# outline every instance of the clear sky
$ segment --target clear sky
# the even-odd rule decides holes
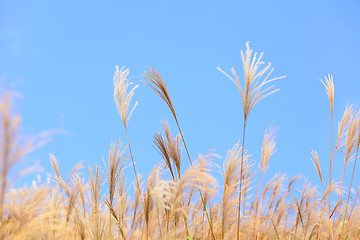
[[[63,175],[67,174],[75,163],[82,160],[85,166],[96,164],[103,166],[102,156],[107,159],[110,143],[120,138],[124,147],[126,140],[121,121],[113,101],[113,75],[116,65],[129,67],[133,82],[141,86],[135,91],[134,100],[140,103],[131,117],[128,129],[138,171],[147,175],[153,166],[162,159],[152,146],[153,133],[161,129],[160,121],[164,119],[169,121],[173,133],[177,133],[172,117],[164,102],[142,83],[141,74],[149,67],[154,67],[161,73],[167,85],[192,156],[196,158],[198,153],[205,154],[212,148],[223,158],[214,160],[221,166],[228,149],[241,139],[242,129],[242,108],[238,90],[234,84],[215,68],[220,67],[227,72],[232,66],[243,76],[240,52],[248,40],[253,51],[264,52],[264,61],[270,61],[275,68],[273,76],[288,76],[274,83],[280,91],[257,104],[250,115],[246,139],[246,147],[256,163],[259,162],[263,135],[266,128],[272,124],[279,125],[276,152],[270,160],[269,176],[281,171],[291,176],[302,174],[309,177],[312,182],[318,183],[316,171],[310,160],[311,149],[317,150],[322,168],[327,172],[330,138],[330,113],[328,100],[323,86],[319,80],[329,73],[334,75],[335,91],[335,103],[334,116],[335,122],[339,121],[347,103],[360,104],[360,81],[359,77],[360,55],[360,5],[358,1],[147,1],[28,1],[0,0],[0,83],[21,93],[22,97],[16,101],[15,110],[23,116],[21,133],[35,134],[44,130],[61,128],[68,133],[56,135],[52,142],[28,156],[27,162],[38,161],[46,172],[51,172],[48,154],[53,153],[59,160]],[[128,181],[133,181],[133,171],[127,168]],[[189,166],[183,150],[184,167]],[[342,166],[342,159],[338,159],[335,166]]]

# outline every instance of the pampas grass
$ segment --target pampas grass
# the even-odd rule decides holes
[[[262,52],[258,58],[257,56],[257,52],[252,56],[252,51],[249,46],[249,41],[246,44],[247,49],[245,54],[241,50],[241,55],[243,64],[244,74],[244,87],[241,86],[240,80],[233,67],[231,70],[234,76],[235,80],[233,78],[218,67],[218,70],[225,74],[228,78],[232,80],[237,87],[240,93],[242,103],[243,111],[243,123],[242,146],[243,150],[245,146],[245,135],[247,122],[251,111],[255,104],[259,102],[262,99],[278,91],[278,89],[272,90],[274,88],[274,84],[264,89],[267,84],[272,82],[278,79],[284,78],[286,76],[280,77],[270,78],[271,73],[273,72],[274,68],[270,69],[271,63],[269,62],[265,67],[261,69],[261,66],[265,63],[261,61],[263,54]],[[238,200],[238,207],[237,230],[237,240],[239,240],[240,236],[240,229],[242,197],[243,177],[243,155],[242,153],[241,162],[240,175],[239,184],[240,188]],[[243,212],[244,210],[245,203],[243,203]]]
[[[320,158],[315,149],[308,153],[320,181],[321,187],[313,186],[310,180],[301,176],[288,177],[284,174],[277,174],[268,180],[267,169],[276,150],[277,127],[271,126],[265,131],[259,160],[245,150],[245,132],[250,112],[257,102],[277,91],[274,86],[266,86],[278,78],[270,77],[273,70],[270,63],[263,67],[262,54],[253,54],[247,42],[245,53],[241,52],[245,79],[240,78],[232,68],[233,77],[219,69],[234,82],[240,93],[244,121],[242,139],[231,147],[223,161],[219,163],[214,152],[192,159],[181,130],[175,108],[164,80],[158,71],[150,69],[143,75],[145,82],[168,106],[177,125],[177,131],[172,133],[166,121],[161,122],[161,131],[154,133],[153,145],[163,159],[152,170],[147,178],[137,172],[127,129],[130,117],[137,104],[132,105],[131,101],[137,86],[130,88],[133,83],[128,80],[129,69],[116,67],[114,75],[114,98],[126,135],[127,145],[121,148],[120,139],[110,144],[108,159],[104,161],[104,171],[97,163],[84,172],[81,164],[76,164],[67,177],[61,176],[61,167],[55,156],[50,153],[50,160],[53,170],[53,183],[49,184],[40,182],[28,188],[11,188],[9,173],[25,154],[32,150],[34,142],[18,142],[20,115],[13,115],[11,96],[5,93],[0,100],[1,132],[0,239],[134,239],[185,239],[189,240],[202,239],[230,240],[235,239],[289,239],[293,240],[308,239],[360,239],[360,209],[358,200],[360,188],[354,188],[357,176],[356,167],[360,143],[360,113],[354,106],[348,104],[338,124],[336,139],[332,140],[333,132],[331,127],[330,157],[328,161]],[[334,84],[332,75],[327,75],[323,83],[330,105],[330,121],[332,126],[334,119]],[[127,185],[124,167],[130,157],[136,180]],[[344,160],[341,176],[334,176],[333,166],[335,158]],[[191,166],[186,168],[183,160],[182,147],[184,147]],[[223,185],[217,182],[216,172],[221,173]],[[349,173],[351,167],[350,183],[344,181]],[[135,192],[132,197],[128,192]]]

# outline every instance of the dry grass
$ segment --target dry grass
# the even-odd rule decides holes
[[[243,111],[243,123],[242,146],[243,150],[245,147],[245,136],[246,128],[249,116],[252,109],[260,100],[278,91],[278,89],[272,90],[275,85],[263,89],[267,84],[272,82],[278,79],[284,78],[286,76],[280,77],[270,78],[271,73],[273,72],[274,68],[270,69],[271,63],[269,62],[265,67],[261,69],[261,66],[265,63],[261,61],[263,54],[262,52],[258,58],[257,56],[257,52],[252,56],[252,51],[249,46],[249,41],[246,44],[247,49],[245,54],[241,51],[244,73],[244,86],[242,87],[238,76],[233,67],[231,70],[236,80],[219,68],[218,69],[234,82],[238,89],[240,93],[242,103]],[[238,198],[238,207],[237,230],[237,240],[241,239],[240,238],[241,208],[243,205],[243,213],[245,210],[245,202],[242,203],[242,188],[245,183],[245,179],[243,177],[243,171],[244,167],[243,160],[244,155],[242,151],[239,184],[240,188]]]
[[[19,142],[18,132],[20,116],[12,114],[12,103],[10,95],[4,94],[0,101],[1,126],[0,179],[0,239],[190,239],[322,239],[360,239],[360,209],[358,201],[360,189],[353,189],[356,184],[356,166],[360,143],[360,113],[352,106],[347,107],[338,125],[338,131],[333,145],[333,132],[331,128],[330,160],[319,159],[317,152],[313,150],[309,155],[320,180],[321,187],[312,186],[308,180],[298,175],[289,179],[285,175],[275,175],[268,181],[266,175],[269,163],[276,148],[276,137],[277,127],[271,127],[265,131],[260,159],[254,159],[245,149],[245,129],[251,110],[258,101],[278,90],[264,85],[280,78],[269,78],[272,71],[269,64],[262,68],[262,54],[253,56],[248,43],[246,53],[242,53],[244,72],[244,85],[232,68],[234,79],[224,72],[238,87],[241,98],[244,116],[243,141],[237,143],[229,150],[221,167],[215,164],[213,151],[206,155],[198,155],[197,159],[192,159],[181,130],[175,108],[164,80],[156,69],[151,69],[143,75],[146,83],[165,101],[173,116],[178,128],[178,133],[173,136],[167,123],[162,121],[162,131],[155,133],[153,142],[163,161],[153,168],[147,179],[141,177],[136,171],[127,128],[131,114],[137,103],[130,110],[131,100],[136,86],[128,92],[128,88],[132,83],[128,81],[129,69],[117,68],[114,75],[114,97],[127,137],[127,145],[121,149],[120,140],[110,145],[108,161],[104,159],[104,172],[100,166],[88,167],[86,177],[81,174],[82,168],[81,164],[76,164],[66,179],[61,176],[59,164],[54,155],[49,155],[53,170],[53,184],[40,184],[25,188],[10,188],[10,172],[23,156],[33,149],[33,142]],[[332,127],[334,107],[334,85],[332,76],[328,75],[323,82],[330,104],[330,119]],[[123,171],[123,166],[130,157],[135,175],[134,184],[127,185]],[[344,163],[341,175],[335,177],[341,181],[335,182],[332,169],[335,158],[343,158]],[[182,147],[184,148],[191,167],[184,169]],[[214,171],[219,171],[223,178],[223,185],[218,184]],[[345,182],[348,167],[351,171],[351,182]],[[129,187],[134,187],[134,196],[129,196]]]

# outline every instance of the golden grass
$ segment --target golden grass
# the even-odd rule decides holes
[[[309,180],[299,175],[288,179],[286,175],[277,174],[268,181],[266,175],[269,163],[276,148],[276,137],[277,127],[271,127],[265,131],[260,159],[254,159],[245,149],[245,127],[252,109],[259,100],[277,91],[264,85],[280,78],[269,78],[272,71],[270,63],[261,69],[262,55],[253,54],[247,42],[246,54],[242,53],[244,72],[244,86],[233,68],[234,79],[224,72],[238,87],[241,98],[244,116],[243,139],[229,150],[220,168],[212,159],[216,156],[212,151],[207,155],[198,155],[197,159],[192,159],[181,130],[175,108],[164,80],[156,69],[151,69],[143,75],[146,85],[150,86],[165,102],[171,111],[178,128],[178,133],[173,135],[167,122],[161,122],[162,130],[154,134],[154,146],[164,160],[154,167],[146,179],[137,173],[127,130],[129,119],[137,103],[130,109],[131,102],[136,86],[128,91],[129,86],[133,83],[128,81],[129,70],[117,67],[114,76],[114,99],[126,134],[127,145],[122,149],[120,140],[110,145],[108,160],[103,160],[105,172],[99,165],[87,168],[87,178],[80,174],[82,168],[81,164],[76,164],[66,179],[60,175],[60,166],[54,155],[49,155],[53,170],[53,184],[45,184],[35,185],[28,188],[10,188],[9,173],[25,154],[33,149],[33,142],[18,142],[18,133],[20,116],[12,114],[12,103],[10,95],[4,94],[0,100],[1,130],[0,239],[193,239],[343,239],[360,239],[360,209],[358,201],[360,189],[352,189],[356,184],[356,166],[360,143],[360,113],[352,106],[347,106],[340,122],[334,145],[332,140],[333,130],[331,129],[329,165],[325,165],[326,161],[321,160],[314,149],[309,154],[321,183],[320,189],[311,185]],[[334,107],[334,85],[332,76],[328,75],[323,82],[330,105],[330,119],[332,127]],[[136,180],[130,186],[126,183],[123,168],[125,162],[131,158]],[[332,170],[335,157],[343,159],[344,163],[341,176],[337,176],[340,181],[333,181]],[[183,169],[182,145],[185,149],[190,165],[187,169]],[[345,182],[348,167],[352,169],[350,183]],[[218,184],[214,171],[220,172],[223,184]],[[129,187],[134,187],[134,195],[130,199]],[[328,175],[323,166],[328,166]]]
[[[234,82],[234,83],[238,88],[241,98],[243,110],[243,125],[242,146],[243,150],[245,146],[245,135],[247,122],[251,111],[254,106],[258,102],[262,99],[278,91],[278,89],[272,90],[275,85],[263,89],[267,84],[272,82],[278,79],[284,78],[286,76],[280,77],[270,78],[271,73],[273,72],[274,68],[270,69],[271,65],[269,61],[268,65],[261,69],[261,66],[265,63],[261,61],[263,54],[262,52],[258,58],[257,56],[257,52],[252,56],[252,51],[249,46],[249,41],[246,44],[247,49],[245,54],[241,51],[244,73],[244,87],[241,86],[240,80],[233,67],[231,70],[236,80],[236,81],[229,75],[219,68],[218,69]],[[238,207],[237,230],[237,240],[241,239],[240,238],[241,209],[241,205],[243,205],[243,212],[245,207],[245,202],[242,203],[242,188],[245,183],[245,179],[243,177],[243,152],[241,159],[240,175],[239,184],[240,188],[238,198]]]

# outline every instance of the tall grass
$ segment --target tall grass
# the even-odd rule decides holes
[[[86,177],[81,165],[77,163],[67,177],[61,176],[60,165],[54,155],[49,155],[53,170],[53,184],[36,184],[27,188],[11,188],[10,176],[14,165],[32,149],[32,143],[18,142],[20,116],[12,113],[11,95],[4,94],[0,101],[1,126],[0,239],[193,239],[360,239],[360,209],[358,199],[360,189],[353,189],[357,184],[356,167],[360,144],[360,113],[352,106],[347,106],[339,122],[337,133],[333,131],[334,93],[333,77],[329,75],[322,81],[330,103],[331,136],[328,161],[320,160],[316,151],[308,152],[322,186],[313,186],[307,178],[296,176],[289,178],[285,175],[277,174],[268,181],[267,170],[276,146],[277,126],[272,126],[265,131],[259,159],[254,158],[246,149],[246,129],[251,110],[262,99],[277,91],[274,86],[267,84],[282,77],[270,77],[273,71],[271,64],[263,65],[262,54],[253,53],[247,42],[245,53],[241,53],[244,72],[243,80],[232,68],[233,77],[221,70],[229,78],[235,83],[240,93],[243,113],[241,140],[230,147],[222,164],[216,164],[213,152],[195,157],[186,144],[175,108],[164,80],[158,71],[150,69],[144,73],[145,83],[165,102],[172,114],[177,127],[176,134],[172,133],[166,121],[161,122],[162,130],[154,134],[153,144],[163,160],[154,167],[146,179],[137,172],[128,130],[129,119],[137,104],[130,107],[136,86],[128,90],[132,82],[128,81],[129,70],[117,67],[114,76],[114,99],[125,131],[127,144],[122,149],[120,140],[111,144],[108,159],[104,160],[104,170],[98,165],[88,167]],[[135,179],[132,185],[126,183],[123,167],[130,157]],[[334,177],[334,161],[343,158],[342,175]],[[215,171],[220,171],[223,184],[219,186]],[[184,158],[189,160],[190,166],[185,170]],[[350,182],[344,182],[350,167]],[[129,187],[134,187],[134,196],[129,195]]]

